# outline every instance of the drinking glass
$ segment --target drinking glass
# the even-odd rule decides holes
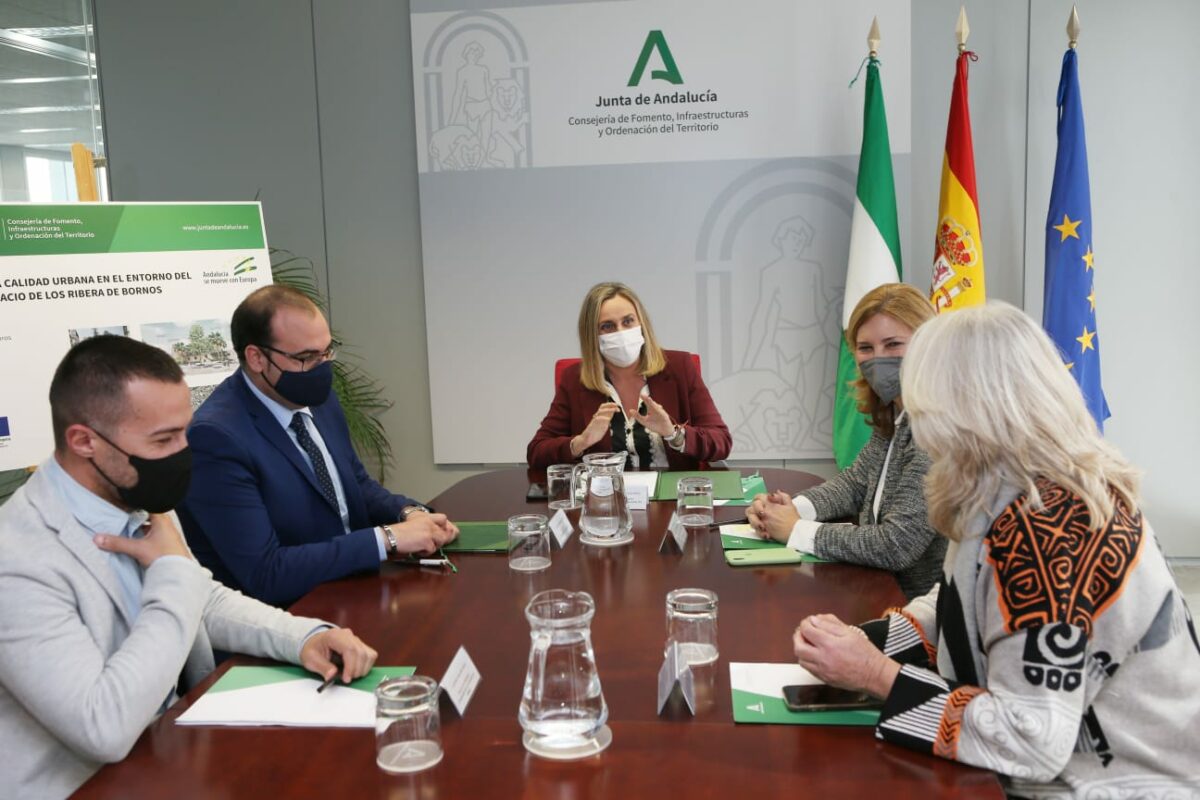
[[[711,478],[695,476],[679,479],[677,486],[677,517],[685,527],[696,527],[712,525],[714,519],[713,508],[713,486]]]
[[[553,510],[562,509],[571,509],[575,507],[575,499],[572,492],[572,477],[575,465],[569,464],[558,464],[548,467],[546,471],[547,481],[548,508]]]
[[[681,656],[690,665],[710,664],[718,658],[717,637],[717,617],[718,599],[716,593],[706,589],[682,588],[669,592],[666,597],[667,648],[674,642],[679,644]]]
[[[510,568],[517,571],[530,572],[546,569],[551,563],[550,533],[546,516],[538,514],[515,515],[508,519],[508,556]]]
[[[443,759],[438,702],[438,683],[431,678],[415,675],[385,679],[376,688],[376,721],[375,728],[377,764],[383,770],[393,773],[416,772],[436,765]]]

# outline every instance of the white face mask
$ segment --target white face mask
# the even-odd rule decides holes
[[[599,338],[599,346],[602,356],[609,362],[618,367],[627,367],[633,364],[638,360],[643,346],[644,340],[640,326],[637,326],[613,333],[601,334]]]

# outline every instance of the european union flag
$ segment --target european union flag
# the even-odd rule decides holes
[[[1058,143],[1055,169],[1047,222],[1043,325],[1060,350],[1066,364],[1080,386],[1089,409],[1101,430],[1110,413],[1102,390],[1095,304],[1092,222],[1085,136],[1075,49],[1069,49],[1064,56],[1058,94]]]

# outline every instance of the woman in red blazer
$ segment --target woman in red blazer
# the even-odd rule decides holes
[[[582,360],[562,371],[551,407],[527,448],[527,462],[534,468],[577,461],[587,452],[627,452],[626,469],[637,470],[659,468],[696,469],[729,456],[732,438],[702,380],[695,359],[686,352],[661,349],[645,309],[633,291],[619,282],[594,285],[583,302],[578,323]]]

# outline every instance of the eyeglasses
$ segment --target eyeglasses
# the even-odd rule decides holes
[[[311,351],[305,351],[298,353],[291,353],[266,345],[261,344],[255,345],[261,349],[269,351],[282,355],[299,363],[302,371],[306,371],[324,362],[336,360],[338,348],[342,345],[334,339],[325,350],[317,352]]]

